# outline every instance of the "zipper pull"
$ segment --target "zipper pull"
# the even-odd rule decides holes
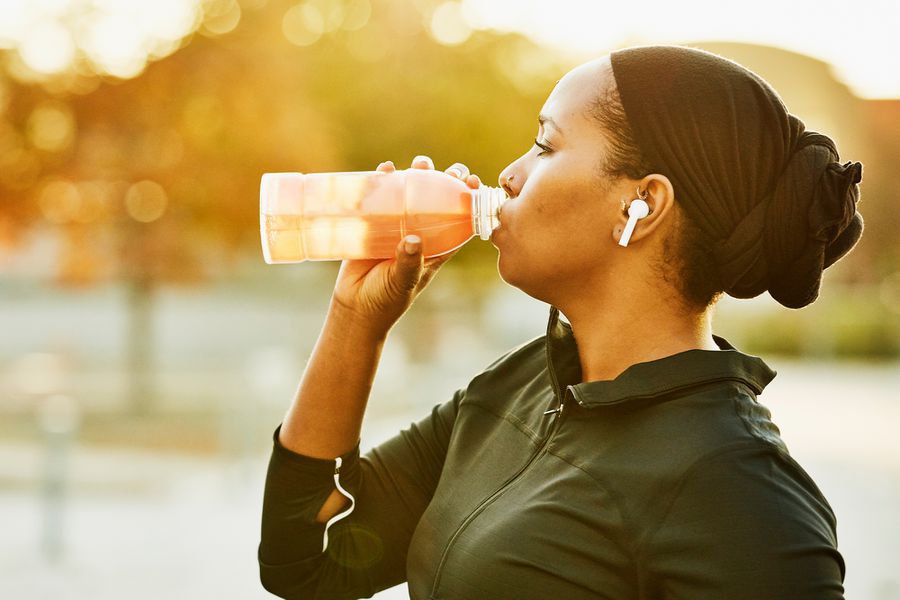
[[[342,512],[333,516],[325,525],[323,536],[323,543],[322,550],[323,554],[327,550],[328,542],[328,531],[333,524],[352,513],[355,507],[355,497],[347,491],[342,485],[340,481],[340,471],[342,464],[342,458],[339,456],[335,458],[334,478],[334,483],[338,491],[345,497],[350,500],[350,506]]]
[[[563,405],[561,402],[560,404],[557,408],[551,409],[544,411],[543,415],[547,415],[555,413],[561,413],[563,409]]]

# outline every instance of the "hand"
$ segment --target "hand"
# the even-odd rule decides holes
[[[342,311],[356,318],[377,335],[385,335],[410,306],[415,298],[426,286],[444,263],[455,255],[458,249],[443,255],[426,259],[422,255],[420,238],[415,235],[408,235],[396,246],[394,258],[387,259],[344,260],[341,265],[332,297],[332,309]],[[465,181],[470,188],[477,189],[482,184],[476,175],[470,175],[467,166],[456,163],[445,172]],[[435,169],[432,160],[425,156],[417,156],[410,167],[422,169]],[[380,163],[376,170],[384,172],[392,172],[396,169],[391,161]]]

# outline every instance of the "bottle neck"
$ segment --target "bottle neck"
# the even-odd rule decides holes
[[[503,189],[489,186],[483,186],[471,191],[472,197],[472,212],[473,232],[483,240],[489,240],[494,229],[499,226],[499,214],[501,206],[508,198]]]

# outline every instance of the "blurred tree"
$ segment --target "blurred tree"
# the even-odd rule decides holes
[[[26,76],[14,50],[0,50],[0,248],[20,242],[29,230],[49,231],[61,241],[57,280],[71,286],[118,279],[128,284],[132,315],[127,354],[132,376],[132,405],[139,410],[154,395],[152,380],[154,290],[162,283],[191,284],[227,273],[236,256],[259,255],[258,186],[262,172],[366,170],[389,158],[403,168],[415,154],[430,154],[440,169],[463,160],[490,185],[502,167],[530,146],[540,105],[566,67],[558,56],[518,35],[471,31],[461,18],[458,3],[432,0],[203,0],[196,33],[180,41],[181,49],[147,66],[137,78],[122,80],[90,70],[83,60],[56,77]],[[886,146],[879,141],[882,130],[852,126],[868,118],[859,101],[834,79],[824,63],[779,50],[744,45],[701,44],[750,66],[772,81],[794,111],[836,136],[847,158],[874,165]],[[473,305],[488,287],[497,283],[491,245],[468,244],[445,270],[450,277],[465,275],[465,289]],[[888,243],[898,255],[895,235],[866,241],[845,263],[846,276],[872,280],[885,275],[873,260]],[[862,209],[868,223],[893,216],[888,191],[867,170]]]
[[[540,105],[563,68],[549,55],[521,36],[466,32],[451,45],[435,41],[433,13],[442,3],[422,0],[269,1],[263,8],[238,11],[239,25],[217,36],[235,3],[208,1],[204,27],[180,51],[148,66],[141,76],[124,82],[97,75],[100,85],[81,94],[53,94],[44,87],[7,81],[0,89],[7,105],[0,127],[0,242],[7,231],[24,232],[31,224],[50,223],[64,241],[57,280],[66,285],[83,285],[118,277],[129,286],[132,319],[128,339],[134,408],[141,409],[152,395],[152,296],[159,283],[193,283],[224,272],[232,259],[247,250],[259,254],[258,187],[262,172],[368,170],[387,158],[404,167],[415,154],[430,154],[440,169],[462,160],[489,183],[506,163],[529,147]],[[457,269],[484,263],[494,249],[481,243],[456,257]]]

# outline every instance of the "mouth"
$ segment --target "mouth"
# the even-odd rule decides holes
[[[500,237],[504,235],[506,230],[500,225],[492,231],[490,239],[491,243],[496,246],[496,240]]]

